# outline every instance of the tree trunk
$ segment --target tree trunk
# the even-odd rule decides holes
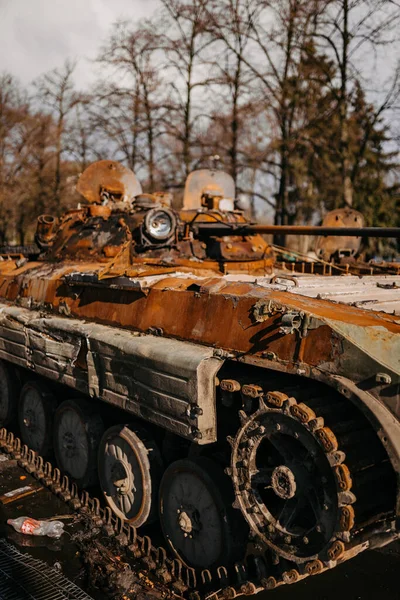
[[[241,70],[241,58],[238,56],[234,82],[232,104],[231,138],[231,147],[229,152],[231,161],[231,173],[236,188],[238,175],[238,144],[239,122],[239,100],[240,92]]]
[[[133,121],[132,142],[131,151],[129,159],[129,165],[132,171],[135,171],[136,167],[137,157],[137,136],[138,126],[140,115],[140,91],[138,79],[136,78],[134,95],[133,108]]]
[[[190,172],[191,162],[191,151],[190,147],[191,139],[191,124],[190,120],[191,112],[191,86],[190,81],[191,75],[191,71],[190,69],[188,75],[187,92],[186,103],[184,111],[184,128],[183,151],[183,159],[185,170],[185,177],[187,178]]]
[[[353,192],[352,183],[349,170],[349,150],[348,127],[348,102],[347,98],[348,68],[349,30],[349,25],[348,21],[349,15],[349,9],[348,0],[343,0],[343,20],[342,43],[341,80],[341,86],[339,107],[340,129],[340,147],[341,169],[342,191],[342,202],[347,206],[352,206],[353,200]]]
[[[152,107],[149,98],[149,94],[147,86],[144,82],[143,85],[143,89],[145,108],[147,127],[148,156],[147,166],[148,170],[150,191],[153,192],[155,183],[154,180],[154,129],[153,122]]]
[[[185,177],[187,178],[190,173],[191,167],[191,134],[192,126],[191,122],[192,84],[192,79],[193,65],[195,53],[195,31],[193,27],[189,52],[189,60],[187,68],[186,95],[186,102],[184,110],[184,129],[183,152],[183,158],[185,169]]]
[[[63,126],[63,115],[60,114],[57,125],[57,129],[56,150],[56,164],[55,168],[54,193],[54,201],[57,209],[58,208],[60,200],[61,169],[62,138]]]

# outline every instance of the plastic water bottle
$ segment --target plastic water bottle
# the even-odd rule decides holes
[[[47,536],[52,538],[59,539],[64,532],[64,523],[60,521],[40,521],[26,516],[22,516],[15,519],[8,519],[7,523],[13,527],[16,531],[26,535],[43,536]]]

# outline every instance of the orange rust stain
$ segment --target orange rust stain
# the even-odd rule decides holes
[[[339,304],[325,299],[321,300],[308,297],[303,297],[285,292],[268,291],[266,296],[284,305],[313,314],[318,317],[341,321],[365,327],[374,327],[381,326],[394,333],[400,333],[400,326],[398,317],[381,312],[376,311],[368,311],[352,306]]]
[[[314,366],[333,359],[334,357],[336,348],[330,327],[326,325],[322,325],[318,329],[310,330],[305,340],[304,351],[302,362]]]
[[[201,279],[193,277],[181,278],[168,274],[143,292],[130,290],[117,290],[106,287],[70,287],[62,281],[63,276],[72,272],[97,272],[102,263],[36,263],[27,264],[22,274],[8,270],[5,274],[0,264],[0,294],[14,302],[18,296],[32,298],[34,302],[50,304],[57,313],[61,302],[69,308],[72,316],[104,323],[145,331],[153,327],[162,328],[164,335],[246,353],[261,354],[266,351],[273,352],[282,360],[291,361],[295,359],[298,343],[296,334],[286,335],[279,332],[281,313],[273,314],[263,323],[255,323],[252,316],[254,304],[261,298],[271,299],[280,304],[324,318],[335,319],[364,326],[382,326],[393,332],[400,332],[400,326],[391,315],[368,312],[349,306],[341,306],[328,301],[304,298],[285,292],[271,291],[251,283],[241,282],[225,282],[214,276]],[[303,342],[302,361],[311,366],[334,359],[338,350],[332,340],[332,329],[326,325],[310,331]],[[149,275],[154,274],[153,269],[164,274],[160,268],[147,265],[144,272]],[[210,287],[221,282],[222,286],[211,292]]]

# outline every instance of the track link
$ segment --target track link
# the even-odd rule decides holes
[[[222,392],[241,393],[243,410],[239,412],[240,426],[236,436],[227,439],[231,446],[231,466],[225,471],[231,476],[236,498],[234,506],[241,510],[256,540],[270,549],[282,567],[285,561],[292,563],[291,568],[282,573],[284,583],[292,583],[307,575],[317,574],[343,560],[360,535],[367,539],[365,528],[373,524],[378,525],[386,518],[394,518],[396,486],[395,475],[382,445],[365,417],[347,400],[334,391],[314,384],[307,388],[283,386],[278,390],[262,383],[252,384],[224,379],[221,383]],[[268,580],[268,588],[275,585],[275,577]],[[298,492],[305,489],[304,497]]]
[[[184,565],[180,560],[169,557],[165,549],[154,545],[149,537],[140,535],[135,527],[113,515],[109,507],[103,508],[97,498],[91,498],[87,491],[80,492],[75,483],[71,483],[68,478],[26,446],[22,446],[20,440],[5,429],[0,429],[0,450],[17,460],[22,467],[66,503],[86,520],[86,529],[91,532],[94,542],[101,545],[100,536],[119,554],[127,569],[131,569],[136,579],[147,583],[153,594],[156,590],[160,597],[173,597],[191,600],[218,600],[256,594],[264,590],[270,590],[282,585],[294,583],[312,575],[318,574],[354,556],[366,548],[373,538],[375,545],[384,545],[397,538],[394,521],[389,524],[387,520],[379,528],[374,521],[371,531],[364,529],[360,535],[354,535],[346,545],[338,538],[338,553],[331,561],[309,560],[301,567],[294,561],[280,557],[269,549],[261,551],[256,545],[253,554],[248,554],[245,561],[238,563],[230,570],[223,566],[216,569],[198,572]],[[355,478],[360,488],[375,480],[375,474],[367,470],[377,468],[375,463],[359,472],[369,473],[363,480]],[[301,403],[288,402],[289,395],[282,392],[273,401],[281,401],[289,410],[295,406],[302,410]],[[249,422],[249,414],[242,412],[242,427]],[[305,418],[302,413],[293,410],[301,423]],[[338,452],[334,443],[330,453]],[[343,465],[343,461],[338,460],[336,466]],[[312,416],[309,411],[306,416]]]

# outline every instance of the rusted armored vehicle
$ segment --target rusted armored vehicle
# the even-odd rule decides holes
[[[261,587],[271,587],[270,569],[285,571],[288,582],[324,570],[370,546],[386,544],[398,535],[400,451],[400,266],[367,263],[358,258],[361,237],[373,235],[399,237],[399,230],[366,228],[359,213],[350,210],[334,213],[321,228],[278,228],[282,233],[319,234],[314,260],[279,258],[261,234],[276,232],[276,228],[251,224],[234,205],[234,187],[228,175],[215,171],[197,171],[188,178],[182,210],[172,210],[168,193],[144,194],[134,174],[117,163],[106,160],[88,167],[76,185],[84,200],[58,220],[48,215],[39,217],[36,239],[39,250],[35,259],[5,254],[0,264],[0,424],[18,427],[24,444],[52,460],[83,488],[100,482],[105,501],[117,515],[140,528],[158,519],[171,551],[194,569],[229,568],[251,548]]]

